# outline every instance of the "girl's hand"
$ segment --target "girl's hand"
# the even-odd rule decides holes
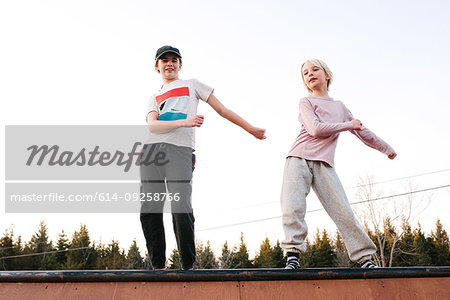
[[[203,124],[204,118],[204,116],[202,115],[196,115],[192,117],[185,120],[185,124],[184,127],[199,127]]]
[[[392,153],[388,155],[388,158],[392,160],[393,159],[398,155],[394,152],[392,152]]]
[[[249,131],[254,137],[261,140],[266,139],[265,133],[265,129],[258,128],[256,127],[252,127]]]
[[[356,119],[351,121],[353,126],[353,130],[361,130],[362,124],[362,122],[360,120]]]

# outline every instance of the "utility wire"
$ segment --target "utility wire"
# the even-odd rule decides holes
[[[49,240],[51,241],[41,241],[34,244],[29,243],[25,243],[24,246],[25,247],[30,245],[34,245],[49,244],[53,245],[53,241]],[[18,244],[15,246],[5,247],[1,247],[0,245],[0,250],[8,249],[19,248],[17,247],[22,247],[22,246]],[[13,237],[12,235],[11,237]]]
[[[53,241],[49,240],[51,241],[42,241],[38,242],[35,244],[33,245],[48,244],[52,244],[53,246]],[[20,245],[15,245],[17,246],[5,247],[1,247],[0,245],[0,250],[9,249],[20,247],[22,246]],[[24,247],[25,246],[31,245],[30,241],[29,243],[25,243]],[[12,234],[14,233],[12,232],[11,232]],[[13,235],[10,236],[13,237]]]
[[[368,186],[369,185],[375,185],[385,183],[402,180],[429,175],[444,172],[450,171],[450,169],[445,169],[436,171],[429,172],[408,176],[402,177],[386,180],[373,183],[364,184],[351,187],[350,187],[346,189],[351,189]]]
[[[367,184],[359,185],[347,188],[348,189],[352,189],[362,187],[369,185],[374,185],[396,181],[428,175],[440,173],[450,171],[450,168],[441,170],[417,174],[414,175],[396,178]],[[416,191],[399,194],[372,199],[355,202],[350,203],[350,205],[358,204],[373,201],[383,200],[384,199],[402,196],[427,191],[449,187],[450,185],[440,186]],[[196,230],[199,231],[205,231],[246,224],[281,218],[281,216],[276,216],[267,218],[259,219],[237,223],[207,228]],[[20,255],[14,256],[0,257],[0,259],[9,258],[14,258],[18,257],[27,256],[42,255],[48,253],[54,253],[68,251],[79,250],[88,248],[90,247],[84,247],[80,248],[76,248],[72,249],[61,250],[39,253]],[[267,202],[245,207],[245,208],[249,208],[256,207],[268,204],[276,203],[279,201],[270,201],[272,202]],[[317,212],[325,209],[321,208],[318,208],[320,209],[309,210],[305,213]],[[11,247],[0,247],[0,250],[10,249],[13,248],[17,248],[17,246],[13,246]]]
[[[376,185],[391,182],[408,179],[428,175],[445,172],[450,171],[450,169],[442,169],[444,170],[433,171],[414,175],[386,180],[377,182],[358,185],[352,187],[344,188],[347,190],[364,187],[370,185]],[[271,201],[267,202],[259,203],[239,208],[241,209],[245,209],[263,206],[266,205],[277,203],[279,203],[279,201]],[[231,210],[220,211],[220,213],[228,212],[232,211],[236,211],[236,209],[229,209]],[[215,212],[208,213],[210,214],[219,213],[219,211]]]
[[[81,247],[79,248],[68,249],[62,250],[56,250],[47,252],[43,252],[28,254],[23,254],[19,255],[9,256],[0,257],[0,259],[18,258],[20,257],[35,256],[40,255],[51,254],[61,252],[65,252],[79,250],[90,248],[92,247]],[[4,248],[0,248],[0,250],[2,249]]]
[[[449,185],[445,185],[419,190],[404,193],[387,196],[371,199],[354,202],[350,203],[350,205],[358,204],[368,202],[376,201],[397,197],[414,194],[422,192],[425,192],[433,190],[441,189],[450,187],[450,183]],[[275,217],[271,217],[253,220],[236,223],[201,229],[197,230],[198,232],[201,231],[207,231],[212,230],[241,225],[260,222],[268,220],[278,219],[282,217],[283,216],[273,216]],[[305,212],[307,213],[315,212],[319,211],[324,210],[324,208],[317,208],[319,209],[309,210]]]

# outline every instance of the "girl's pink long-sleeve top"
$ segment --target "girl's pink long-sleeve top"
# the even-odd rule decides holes
[[[359,130],[353,130],[352,121],[354,119],[351,113],[341,101],[336,101],[331,98],[324,98],[311,96],[300,99],[299,106],[299,120],[302,125],[301,130],[287,156],[299,157],[309,160],[325,162],[332,167],[334,167],[334,156],[338,138],[341,131],[349,131],[355,135],[366,145],[388,155],[394,152],[393,148],[380,138],[364,126]]]

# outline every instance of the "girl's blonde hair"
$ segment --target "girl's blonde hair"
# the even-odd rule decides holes
[[[312,94],[313,92],[307,85],[304,79],[303,72],[303,68],[306,63],[309,62],[315,66],[319,67],[323,69],[327,77],[329,77],[328,81],[327,82],[327,89],[328,91],[329,87],[333,80],[333,74],[329,67],[327,66],[325,62],[324,62],[319,59],[308,59],[302,64],[301,68],[301,72],[302,80],[308,92]]]

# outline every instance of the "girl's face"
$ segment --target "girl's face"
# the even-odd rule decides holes
[[[327,91],[327,85],[329,78],[321,67],[315,65],[308,61],[303,65],[302,72],[302,76],[303,80],[309,89],[313,91]]]
[[[178,74],[181,68],[181,64],[180,60],[178,56],[174,54],[168,53],[161,58],[156,62],[155,67],[156,71],[159,71],[161,75],[164,82],[170,82],[174,81],[178,79]]]

